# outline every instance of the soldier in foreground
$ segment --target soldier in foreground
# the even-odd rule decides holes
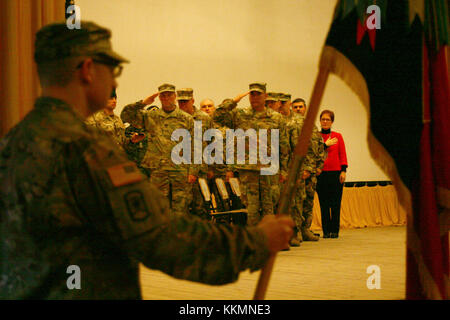
[[[64,22],[45,26],[36,34],[35,59],[42,88],[42,96],[36,100],[34,109],[0,141],[0,213],[1,247],[0,299],[141,299],[137,263],[142,262],[146,267],[160,270],[177,278],[212,284],[222,284],[235,281],[241,271],[248,269],[254,271],[264,266],[270,253],[275,253],[286,246],[292,232],[292,219],[284,217],[268,217],[255,227],[249,228],[218,226],[187,216],[175,216],[168,209],[168,202],[155,186],[151,185],[122,151],[112,147],[110,138],[86,125],[84,121],[90,115],[104,108],[112,90],[117,84],[115,79],[125,59],[111,51],[110,31],[92,23],[82,21],[81,29],[68,30]],[[68,289],[68,266],[77,266],[81,271],[81,289]]]

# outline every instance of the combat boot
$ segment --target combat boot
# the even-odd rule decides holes
[[[309,216],[303,224],[302,227],[301,233],[304,241],[318,241],[320,237],[315,235],[314,234],[309,228],[311,227],[312,221],[312,216]]]
[[[304,227],[302,227],[302,236],[304,241],[318,241],[319,239],[319,237],[315,236],[308,228]]]
[[[301,243],[301,241],[299,241],[298,236],[300,234],[302,234],[296,230],[298,229],[296,229],[295,228],[294,233],[291,239],[289,244],[291,245],[289,246],[295,247],[299,247]]]
[[[297,239],[300,243],[304,241],[303,240],[302,232],[297,232]]]
[[[290,241],[290,246],[295,247],[299,247],[301,245],[300,241],[298,241],[297,237],[292,237],[292,239]]]

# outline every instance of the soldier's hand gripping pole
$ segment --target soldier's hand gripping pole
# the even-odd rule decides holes
[[[328,79],[329,70],[323,67],[320,67],[310,101],[309,110],[305,119],[303,127],[294,151],[293,158],[289,168],[287,181],[284,185],[279,204],[277,214],[285,214],[289,212],[296,187],[296,183],[303,160],[307,152],[314,124],[319,108],[320,102],[322,98],[327,79]],[[253,300],[262,300],[264,299],[275,260],[276,254],[270,255],[270,257],[265,267],[262,269],[254,295]]]

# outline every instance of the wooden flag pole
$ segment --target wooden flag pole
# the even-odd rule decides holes
[[[285,214],[290,211],[291,201],[296,188],[296,183],[305,154],[306,155],[313,128],[328,77],[330,71],[326,68],[320,67],[315,83],[310,101],[309,109],[304,122],[301,134],[298,139],[291,163],[289,169],[287,180],[284,185],[279,204],[277,214]],[[275,261],[276,253],[270,256],[266,265],[261,271],[260,275],[253,299],[256,300],[264,300],[270,278]]]

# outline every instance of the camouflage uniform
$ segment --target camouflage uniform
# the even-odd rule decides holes
[[[86,123],[103,131],[109,135],[119,146],[123,147],[126,143],[125,130],[125,126],[121,119],[117,115],[113,114],[111,115],[107,114],[104,110],[100,110],[87,118]]]
[[[255,229],[244,229],[236,227],[216,226],[186,216],[176,217],[170,213],[167,202],[157,188],[148,182],[124,153],[111,147],[109,138],[88,128],[70,106],[59,100],[47,97],[38,99],[34,110],[0,142],[0,189],[2,244],[0,248],[1,269],[0,299],[141,299],[138,262],[142,262],[146,267],[160,270],[175,277],[212,284],[220,284],[235,281],[240,271],[248,268],[254,270],[262,267],[268,256],[264,235]],[[65,272],[70,264],[81,268],[81,290],[69,290],[66,284],[69,275]],[[214,247],[214,255],[208,254]],[[233,243],[233,251],[228,243]]]
[[[217,108],[214,114],[214,121],[229,128],[246,130],[251,129],[279,129],[279,146],[280,150],[279,157],[280,173],[286,176],[289,145],[283,120],[281,115],[268,108],[261,112],[255,112],[252,107],[242,108],[236,108],[236,103],[231,100],[227,100]],[[249,156],[248,143],[246,143],[245,156],[246,164],[235,164],[235,168],[238,170],[240,183],[242,188],[242,199],[248,210],[248,225],[254,225],[260,221],[261,217],[259,210],[263,211],[261,215],[274,214],[271,189],[271,182],[273,178],[269,175],[261,175],[260,170],[263,166],[258,159],[258,164],[248,164]],[[265,93],[265,84],[250,84],[250,90],[258,89]],[[268,154],[270,154],[270,130],[268,130],[268,136],[267,140],[268,148]],[[258,133],[257,137],[259,141]]]
[[[141,101],[137,103],[125,106],[121,113],[121,117],[124,122],[129,122],[131,125],[144,128],[149,134],[149,138],[148,149],[141,164],[145,168],[149,168],[151,172],[150,180],[157,186],[170,201],[171,207],[175,213],[180,215],[187,214],[189,204],[192,200],[192,186],[188,181],[188,174],[198,176],[198,166],[191,164],[175,164],[172,159],[172,149],[179,143],[171,140],[172,132],[177,129],[184,129],[188,130],[193,138],[194,121],[192,117],[176,107],[172,112],[168,113],[161,109],[153,111],[143,110],[144,105]],[[160,89],[165,90],[165,84]]]
[[[314,197],[317,184],[317,169],[323,169],[324,161],[326,157],[323,139],[318,129],[315,125],[313,128],[310,147],[313,151],[313,155],[311,158],[310,169],[313,171],[310,171],[311,175],[305,181],[305,199],[303,203],[303,216],[305,220],[304,223],[303,229],[309,229],[311,226],[313,217],[313,213]]]
[[[283,186],[280,182],[280,176],[281,175],[277,174],[272,177],[272,185],[271,189],[274,205],[274,209],[277,208]],[[285,124],[286,130],[288,136],[287,138],[289,142],[290,140],[291,131],[289,130],[289,126],[293,119],[293,115],[292,111],[287,117],[279,112],[281,115]],[[276,93],[272,92],[271,94],[272,98],[282,102],[288,101],[291,99],[291,95],[282,93]],[[289,157],[292,152],[290,142],[289,144]]]
[[[296,225],[296,230],[302,232],[302,236],[304,236],[306,227],[311,225],[312,219],[312,210],[305,210],[304,206],[307,195],[306,192],[306,180],[315,180],[315,172],[318,163],[316,154],[317,154],[321,148],[323,153],[323,145],[317,138],[318,129],[314,126],[310,144],[302,164],[297,182],[297,190],[294,198],[292,210],[292,217]],[[290,135],[291,150],[294,151],[303,127],[304,117],[298,114],[294,114],[288,126],[289,135]],[[301,178],[303,171],[307,171],[311,173],[311,177],[305,180]],[[319,136],[321,138],[320,133]]]
[[[280,177],[279,173],[272,175],[270,179],[271,181],[271,192],[274,211],[275,212],[276,212],[278,203],[280,198],[281,190],[280,180],[279,182]],[[279,93],[272,92],[268,92],[267,94],[266,103],[266,108],[267,106],[267,101],[275,101],[273,102],[279,101],[280,97]]]
[[[193,186],[193,192],[192,211],[199,216],[204,219],[209,220],[210,218],[209,212],[207,211],[200,188],[198,181]],[[211,118],[205,112],[198,109],[195,108],[194,114],[192,116],[194,119],[194,121],[202,121],[202,137],[207,130],[214,128],[213,123]],[[207,180],[207,174],[210,167],[209,165],[203,162],[199,167],[198,177],[203,178]],[[203,148],[208,144],[204,141],[202,144],[202,160],[203,158]]]
[[[201,139],[200,144],[195,144],[193,140],[193,148],[196,146],[201,146],[202,163],[198,165],[198,178],[202,178],[207,179],[208,165],[203,162],[203,149],[206,145],[206,142],[203,141],[203,135],[207,129],[213,128],[213,124],[211,118],[204,112],[198,109],[193,106],[194,111],[191,115],[194,121],[201,121],[202,126]],[[196,181],[192,186],[192,200],[189,206],[189,211],[193,214],[198,216],[206,220],[210,220],[210,215],[206,208],[205,203],[203,199],[198,181]],[[177,100],[188,100],[193,99],[193,89],[189,88],[185,88],[183,89],[177,90]],[[200,150],[193,150],[194,153]]]
[[[154,185],[149,183],[122,151],[111,146],[111,139],[103,133],[88,127],[75,109],[58,99],[43,97],[36,100],[34,109],[0,141],[0,225],[1,235],[0,258],[0,299],[140,299],[139,261],[149,268],[160,270],[174,277],[211,284],[222,284],[236,281],[241,270],[256,270],[265,265],[269,256],[265,234],[258,228],[242,228],[235,226],[216,226],[191,217],[176,217],[169,212],[167,201]],[[35,59],[38,63],[75,56],[87,56],[99,53],[106,55],[118,63],[126,61],[112,51],[109,40],[110,31],[83,20],[82,29],[69,30],[65,23],[49,25],[37,33]],[[67,272],[69,266],[78,266],[81,271],[81,289],[68,289],[68,281],[71,274]]]

